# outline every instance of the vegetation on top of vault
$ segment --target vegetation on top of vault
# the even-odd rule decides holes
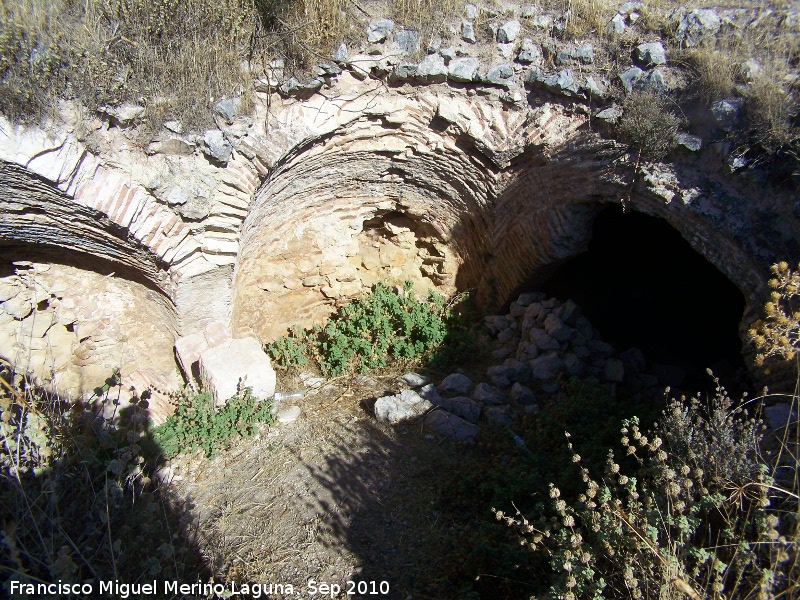
[[[325,324],[305,331],[296,326],[288,334],[267,345],[266,350],[280,368],[302,367],[312,358],[325,376],[336,376],[349,371],[367,372],[372,369],[386,366],[390,362],[408,362],[426,360],[434,367],[444,367],[468,355],[472,342],[468,329],[467,316],[469,312],[468,294],[459,294],[448,300],[430,289],[426,299],[418,299],[413,292],[413,283],[407,280],[401,287],[378,282],[370,293],[361,296],[340,308]]]

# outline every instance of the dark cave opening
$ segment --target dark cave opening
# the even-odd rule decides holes
[[[685,383],[693,385],[710,382],[705,370],[710,367],[724,382],[739,378],[745,371],[738,329],[745,307],[744,296],[732,282],[692,248],[673,227],[664,220],[639,213],[624,212],[620,206],[612,205],[599,212],[593,223],[592,239],[586,252],[565,262],[541,287],[552,296],[573,299],[603,337],[620,351],[633,347],[640,348],[651,363],[678,367],[686,374]]]

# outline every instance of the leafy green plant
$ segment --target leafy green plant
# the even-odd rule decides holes
[[[196,393],[188,388],[174,395],[173,399],[177,404],[175,412],[166,422],[153,430],[153,438],[165,456],[170,457],[182,452],[189,451],[199,448],[209,457],[215,456],[219,450],[226,447],[232,436],[252,437],[257,432],[259,423],[273,423],[272,406],[271,401],[262,401],[252,396],[250,387],[241,392],[228,400],[221,406],[215,406],[212,396],[209,392]]]
[[[645,435],[636,417],[623,422],[621,443],[628,461],[636,460],[630,469],[609,450],[603,477],[598,478],[587,468],[570,439],[567,445],[585,488],[575,501],[563,495],[558,486],[550,484],[551,511],[541,510],[530,519],[518,510],[512,516],[495,509],[495,516],[517,530],[521,544],[548,558],[551,570],[551,594],[558,598],[741,598],[773,598],[797,588],[800,583],[796,567],[800,532],[797,516],[797,490],[780,489],[770,477],[770,468],[759,453],[761,422],[731,400],[717,382],[716,396],[706,405],[697,400],[672,400],[658,425]]]
[[[267,345],[265,349],[275,363],[277,367],[285,369],[290,367],[301,368],[307,364],[307,358],[305,354],[308,341],[307,334],[298,327],[293,327],[290,332],[290,335],[282,337]]]
[[[463,324],[463,315],[454,310],[455,302],[446,303],[442,296],[430,290],[425,301],[414,297],[412,282],[406,281],[402,288],[394,288],[379,282],[372,291],[344,306],[323,326],[315,326],[311,331],[303,331],[298,328],[292,329],[289,334],[268,345],[267,350],[280,366],[304,366],[308,355],[314,355],[325,376],[336,376],[348,370],[356,370],[363,373],[371,369],[386,366],[389,360],[414,360],[432,356],[440,364],[463,352],[470,344],[470,338]],[[464,300],[464,295],[454,300]]]

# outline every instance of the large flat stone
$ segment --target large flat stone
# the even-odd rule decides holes
[[[252,387],[253,396],[262,399],[270,398],[275,392],[276,377],[269,358],[263,351],[259,342],[254,338],[242,338],[228,341],[214,348],[207,349],[201,353],[199,361],[201,380],[212,395],[216,404],[220,405],[237,393],[240,379],[245,387]]]

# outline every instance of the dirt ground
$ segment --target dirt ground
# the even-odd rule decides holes
[[[272,598],[315,598],[309,581],[341,585],[340,598],[440,599],[446,597],[445,586],[453,551],[448,517],[434,509],[444,481],[456,470],[468,469],[470,461],[477,460],[479,449],[455,445],[424,432],[420,422],[391,427],[377,422],[370,411],[376,397],[401,389],[394,376],[338,379],[296,401],[303,411],[297,422],[265,428],[254,440],[241,440],[211,462],[198,454],[172,462],[174,492],[190,501],[199,532],[201,551],[215,576],[230,582],[273,584]],[[293,586],[294,595],[278,590],[277,584]],[[286,389],[295,382],[283,380],[277,389]],[[381,595],[381,582],[388,583],[389,592]],[[354,594],[346,595],[348,581]]]

